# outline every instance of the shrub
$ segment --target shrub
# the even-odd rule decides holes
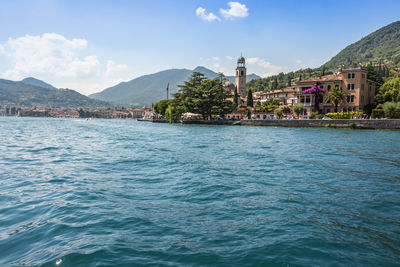
[[[386,102],[383,104],[383,108],[385,116],[388,118],[394,119],[395,118],[400,118],[400,103],[388,102]]]
[[[320,114],[317,112],[311,112],[310,116],[312,120],[313,119],[317,119],[315,118]]]
[[[375,118],[381,118],[385,117],[385,114],[383,109],[381,109],[375,108],[377,109],[373,109],[372,112],[372,117]]]
[[[281,109],[275,109],[274,111],[274,115],[279,118],[281,118],[283,113]]]
[[[296,104],[293,108],[295,114],[299,117],[299,115],[303,113],[304,111],[304,105],[302,104]]]
[[[331,113],[327,113],[326,116],[333,119],[350,119],[355,117],[356,118],[363,117],[366,115],[363,113],[358,111],[354,111],[352,112],[345,112]]]

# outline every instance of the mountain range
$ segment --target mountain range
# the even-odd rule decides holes
[[[0,79],[0,105],[14,105],[30,107],[36,106],[51,107],[76,108],[80,107],[87,108],[108,107],[112,105],[103,101],[92,99],[73,90],[67,89],[58,89],[51,85],[35,78],[30,77],[19,81],[15,81]]]
[[[112,106],[108,102],[123,105],[137,105],[150,104],[166,98],[166,87],[169,82],[169,95],[177,92],[178,86],[190,77],[193,72],[200,72],[211,79],[217,77],[218,73],[203,67],[198,67],[193,70],[185,69],[170,69],[139,77],[130,81],[121,83],[97,93],[93,94],[88,97],[69,89],[58,89],[47,83],[31,77],[18,81],[0,79],[0,105],[10,104],[30,106],[65,107],[71,108],[82,107],[92,108]],[[356,42],[348,46],[321,67],[313,69],[309,68],[265,78],[252,74],[247,76],[248,87],[256,91],[276,89],[284,87],[294,78],[304,79],[329,72],[336,71],[342,66],[349,66],[372,61],[373,63],[387,62],[400,69],[400,20],[379,29]],[[234,83],[234,77],[229,75],[227,79]]]
[[[212,79],[218,77],[218,73],[204,67],[199,66],[193,70],[185,69],[171,69],[162,71],[152,74],[139,77],[130,81],[121,83],[95,94],[89,95],[89,97],[100,100],[120,104],[126,104],[141,105],[155,103],[166,98],[166,88],[168,83],[170,96],[178,91],[178,85],[180,85],[191,76],[193,72],[199,72],[204,74],[207,78]],[[254,74],[247,75],[247,81],[260,78],[260,77]],[[227,76],[226,78],[235,84],[235,76]]]

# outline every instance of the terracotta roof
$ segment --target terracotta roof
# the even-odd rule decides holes
[[[326,75],[309,79],[300,81],[297,81],[297,83],[310,82],[319,82],[334,81],[343,80],[342,76],[338,73],[333,73],[335,74]]]

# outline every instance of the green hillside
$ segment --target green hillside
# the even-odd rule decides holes
[[[108,103],[92,99],[73,90],[67,89],[56,89],[46,88],[29,84],[7,80],[0,79],[0,105],[14,105],[31,107],[35,106],[58,107],[71,108],[84,107],[88,108],[105,107],[111,106]]]
[[[329,61],[320,67],[313,69],[309,68],[287,73],[282,73],[265,78],[253,80],[247,83],[247,87],[255,91],[271,90],[280,89],[290,85],[293,80],[303,80],[317,76],[331,73],[339,70],[342,66],[349,67],[359,66],[360,63],[365,66],[370,63],[381,63],[382,66],[376,67],[376,72],[380,75],[379,79],[383,79],[387,77],[398,75],[398,68],[400,68],[400,20],[378,30],[372,33],[355,43],[348,46]]]
[[[400,63],[400,21],[397,21],[382,28],[368,35],[355,43],[348,46],[340,52],[323,66],[331,70],[339,67],[343,65],[347,66],[347,65],[371,62],[386,61],[395,61],[395,63]]]
[[[210,79],[218,77],[218,73],[215,72],[204,67],[199,66],[193,70],[185,69],[171,69],[139,77],[128,82],[121,83],[97,93],[90,95],[89,97],[105,101],[121,104],[125,104],[142,105],[154,103],[166,98],[166,87],[169,82],[169,90],[170,96],[178,91],[178,85],[180,85],[190,77],[193,72],[200,72]],[[257,79],[259,76],[252,74],[247,76],[247,80]],[[235,76],[227,76],[226,78],[234,83]]]

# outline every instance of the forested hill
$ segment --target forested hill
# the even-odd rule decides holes
[[[389,76],[396,72],[392,70],[400,67],[400,20],[382,28],[368,35],[355,43],[348,46],[329,61],[320,67],[312,69],[311,68],[303,69],[285,74],[283,73],[265,78],[253,80],[247,83],[247,87],[254,91],[273,90],[283,88],[291,84],[294,79],[306,79],[317,76],[331,73],[339,70],[342,66],[349,67],[359,66],[359,64],[366,65],[369,63],[380,65],[384,65],[385,71],[377,71],[384,73],[384,77]]]
[[[47,88],[31,84],[27,84],[26,81],[13,81],[0,79],[0,105],[14,105],[30,107],[39,106],[52,107],[75,108],[79,107],[88,108],[109,107],[112,105],[105,102],[92,99],[73,90],[67,89],[57,89]]]
[[[324,65],[327,69],[332,70],[343,65],[348,65],[362,63],[367,63],[371,61],[375,62],[382,61],[393,61],[396,63],[400,63],[400,21],[398,21],[381,28],[358,41],[348,46],[340,52]]]

